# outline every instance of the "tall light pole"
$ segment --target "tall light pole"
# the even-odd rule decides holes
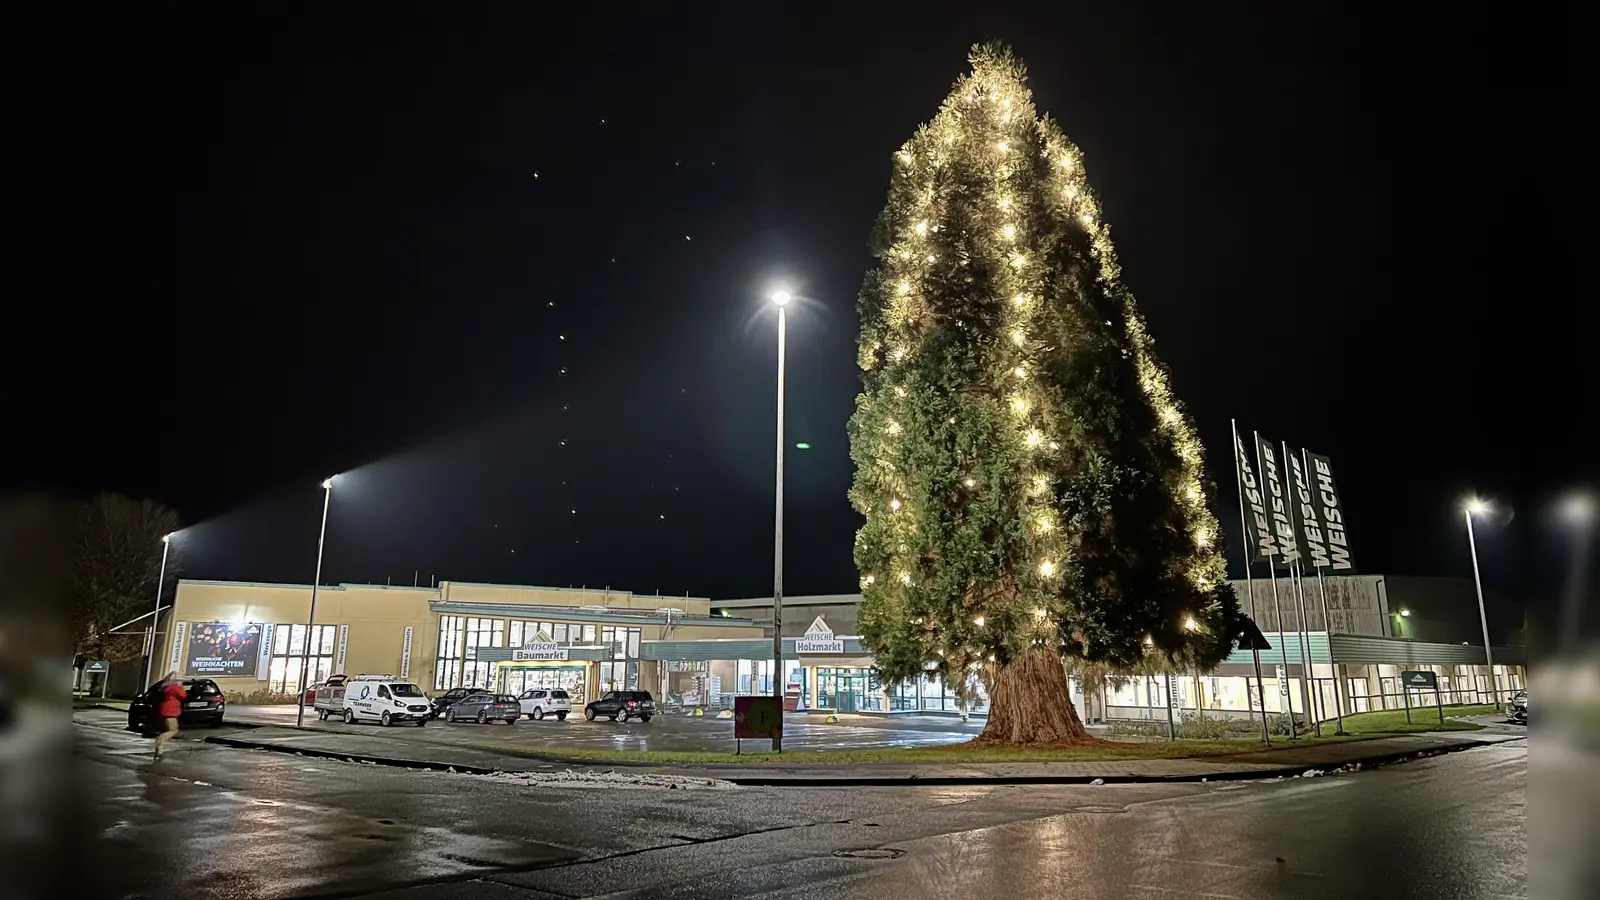
[[[770,297],[778,312],[777,345],[777,409],[774,559],[773,650],[773,694],[778,706],[778,724],[772,734],[772,745],[774,752],[781,752],[784,688],[779,676],[783,668],[782,640],[783,532],[783,483],[785,447],[784,438],[785,362],[786,338],[786,306],[792,295],[786,290],[777,290]]]
[[[334,478],[330,476],[322,481],[321,485],[325,492],[319,537],[315,577],[313,582],[307,631],[302,643],[302,659],[298,687],[297,727],[303,725],[304,710],[310,648],[315,632],[315,609],[324,549],[328,512],[331,499],[331,490]]]
[[[157,651],[156,638],[159,626],[159,616],[162,609],[161,603],[164,587],[164,577],[172,535],[169,533],[162,536],[162,558],[160,571],[158,575],[158,586],[155,603],[155,610],[151,625],[151,636],[149,653],[147,657],[143,684],[148,687],[151,683],[151,677],[154,657]]]
[[[1494,668],[1479,567],[1476,551],[1472,516],[1484,514],[1488,511],[1488,504],[1480,499],[1473,498],[1464,505],[1463,510],[1471,553],[1476,591],[1486,659],[1491,696],[1496,709],[1501,709],[1494,672]]]

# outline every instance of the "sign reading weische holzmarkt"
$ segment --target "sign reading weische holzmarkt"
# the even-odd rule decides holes
[[[844,653],[844,641],[837,638],[819,615],[808,628],[804,637],[796,641],[796,654],[821,654],[840,655]]]

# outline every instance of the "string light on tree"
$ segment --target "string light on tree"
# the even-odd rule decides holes
[[[891,167],[891,196],[883,216],[888,244],[873,247],[880,266],[862,290],[860,351],[864,388],[850,427],[852,458],[858,463],[850,500],[866,518],[854,546],[859,571],[896,571],[905,579],[864,583],[859,627],[888,681],[919,677],[931,667],[959,692],[968,690],[967,672],[981,668],[993,691],[985,738],[1014,743],[1087,741],[1070,700],[1061,655],[1104,666],[1142,666],[1148,655],[1200,670],[1224,658],[1238,611],[1216,548],[1218,527],[1205,492],[1203,451],[1168,382],[1127,288],[1076,147],[1034,107],[1021,64],[1002,47],[975,47],[970,70],[935,116],[901,148],[911,163]],[[1199,630],[1173,628],[1187,616],[1206,622]],[[1156,590],[1126,597],[1123,592],[1153,580]],[[1159,421],[1154,434],[1121,423]],[[917,498],[916,516],[891,501]],[[951,635],[965,647],[928,639],[931,634]],[[885,347],[895,366],[873,367]],[[968,489],[951,491],[951,472]]]

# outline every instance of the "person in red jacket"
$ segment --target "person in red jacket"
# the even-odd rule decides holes
[[[186,691],[179,680],[176,671],[167,674],[158,689],[155,704],[157,716],[163,720],[164,730],[155,737],[154,760],[160,760],[164,743],[179,734],[179,719],[183,702],[187,696]]]

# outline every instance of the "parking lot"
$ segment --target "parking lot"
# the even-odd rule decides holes
[[[734,751],[733,721],[709,715],[698,717],[661,713],[648,722],[584,721],[579,712],[563,722],[550,718],[539,721],[521,720],[515,725],[430,722],[424,727],[397,725],[387,729],[403,739],[458,744],[496,744],[532,748],[577,748],[694,751]],[[826,724],[824,716],[792,713],[785,717],[784,747],[791,750],[843,750],[930,746],[967,741],[982,730],[982,719],[963,723],[957,718],[914,716],[889,718],[845,715],[838,724]],[[292,726],[297,715],[295,706],[252,707],[235,705],[226,711],[229,723]],[[308,707],[305,717],[305,727],[334,732],[355,731],[365,735],[385,732],[381,726],[363,723],[350,726],[338,720],[320,721]],[[765,741],[745,741],[750,749]]]

